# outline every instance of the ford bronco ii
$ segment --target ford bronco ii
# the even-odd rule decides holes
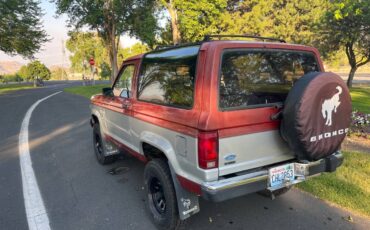
[[[288,190],[291,186],[319,173],[335,171],[342,163],[343,157],[339,150],[350,124],[351,100],[347,87],[339,76],[325,71],[317,49],[307,46],[288,44],[281,40],[253,36],[254,41],[226,40],[221,36],[207,36],[202,42],[162,48],[125,60],[111,88],[104,88],[102,94],[93,96],[91,100],[93,139],[96,157],[101,164],[112,163],[120,152],[131,154],[145,163],[144,180],[148,210],[159,229],[175,229],[181,221],[200,211],[198,200],[201,196],[207,200],[218,202],[256,192],[269,193],[272,197]]]

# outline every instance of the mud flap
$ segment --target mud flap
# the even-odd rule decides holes
[[[115,144],[113,143],[105,137],[102,140],[105,147],[105,152],[104,156],[117,155],[120,153],[119,147]]]
[[[184,220],[197,213],[200,211],[199,204],[199,200],[198,196],[184,189],[183,188],[180,184],[178,180],[175,172],[172,166],[169,163],[170,171],[171,169],[171,174],[175,188],[177,200],[179,214],[180,220]]]

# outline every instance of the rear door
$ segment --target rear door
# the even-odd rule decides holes
[[[292,159],[294,155],[280,135],[279,130],[279,117],[275,116],[281,109],[288,93],[295,81],[308,72],[319,71],[319,67],[314,54],[309,52],[278,49],[247,48],[249,49],[225,49],[221,55],[220,72],[218,78],[218,113],[223,124],[219,131],[219,172],[220,176],[268,165]]]

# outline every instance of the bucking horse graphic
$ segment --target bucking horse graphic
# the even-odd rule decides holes
[[[332,114],[337,112],[337,109],[341,103],[339,99],[340,99],[339,97],[342,92],[342,87],[338,86],[335,88],[339,91],[337,93],[333,95],[330,99],[327,99],[323,102],[322,107],[322,114],[324,119],[326,119],[326,121],[325,125],[330,126],[332,125]]]

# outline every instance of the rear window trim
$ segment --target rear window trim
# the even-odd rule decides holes
[[[179,109],[188,110],[193,110],[194,108],[195,101],[196,87],[198,66],[199,56],[201,49],[201,45],[199,44],[194,44],[196,45],[191,45],[181,46],[174,48],[164,49],[156,51],[149,52],[145,54],[144,55],[141,60],[140,64],[136,81],[136,99],[141,102],[148,103],[154,105],[162,106]],[[168,51],[177,49],[182,48],[191,47],[195,47],[197,46],[199,47],[198,52],[196,56],[196,60],[194,81],[193,98],[191,106],[187,107],[178,105],[173,105],[161,103],[154,102],[146,100],[139,99],[139,90],[140,79],[143,73],[143,64],[146,56],[151,54],[155,54],[157,52]]]
[[[224,112],[233,111],[241,111],[250,109],[265,108],[272,108],[277,107],[284,106],[284,102],[278,102],[272,103],[260,104],[245,106],[234,107],[222,108],[220,106],[220,88],[222,69],[223,57],[225,53],[233,51],[235,52],[240,51],[246,51],[250,50],[257,51],[267,51],[265,50],[277,51],[275,50],[290,52],[303,52],[310,53],[313,55],[318,67],[320,73],[322,70],[320,64],[318,60],[315,52],[307,50],[292,49],[280,48],[251,48],[247,47],[249,48],[227,48],[223,49],[219,58],[219,63],[217,81],[217,105],[218,111]]]

